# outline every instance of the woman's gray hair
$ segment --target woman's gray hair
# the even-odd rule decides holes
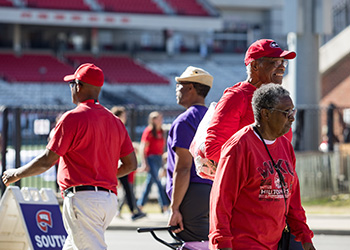
[[[255,121],[261,121],[261,110],[265,108],[265,109],[274,108],[278,105],[280,100],[285,97],[289,97],[290,93],[284,88],[280,85],[272,83],[268,83],[270,84],[264,84],[254,92],[252,100],[252,104]]]

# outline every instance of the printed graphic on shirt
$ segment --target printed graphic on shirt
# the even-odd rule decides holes
[[[268,162],[263,162],[263,166],[258,166],[257,170],[262,178],[260,183],[259,200],[274,201],[281,200],[279,199],[284,199],[282,188],[282,184],[277,172],[276,172],[271,161],[266,161]],[[286,182],[284,187],[285,196],[287,200],[290,195],[290,189],[292,185],[292,182],[290,182],[290,187],[288,187],[288,179],[289,179],[293,180],[294,172],[290,165],[287,161],[279,159],[276,163],[277,168],[279,169],[283,176]],[[288,178],[288,175],[292,177]]]

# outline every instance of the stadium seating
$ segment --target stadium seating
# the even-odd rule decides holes
[[[84,0],[73,0],[75,1],[69,0],[50,1],[46,0],[26,0],[27,4],[27,7],[36,8],[54,9],[73,10],[88,11],[90,10],[89,6],[86,5]]]
[[[153,14],[164,14],[164,12],[151,0],[101,0],[97,0],[98,3],[102,6],[105,11],[113,12],[132,13]]]
[[[206,99],[207,104],[213,101],[219,100],[225,88],[229,87],[246,78],[245,68],[243,62],[243,55],[230,56],[226,58],[221,57],[208,61],[199,60],[193,56],[169,61],[160,59],[155,57],[150,59],[143,58],[143,61],[147,62],[147,68],[141,66],[130,58],[125,56],[103,56],[97,59],[91,56],[71,55],[67,57],[74,67],[70,66],[68,72],[62,72],[60,69],[61,66],[57,66],[57,73],[55,82],[63,83],[62,76],[72,73],[80,63],[92,62],[103,68],[106,77],[107,83],[110,83],[110,76],[124,78],[125,84],[105,84],[102,90],[108,93],[128,99],[139,96],[145,99],[147,103],[167,105],[176,105],[175,90],[175,76],[179,76],[186,68],[189,65],[200,67],[211,73],[214,77],[214,88],[209,93]],[[14,68],[15,73],[7,71],[6,76],[18,77],[14,79],[16,84],[0,81],[0,99],[3,105],[26,104],[62,104],[67,105],[71,104],[71,100],[69,88],[66,84],[42,84],[41,77],[38,73],[38,63],[34,63],[36,70],[31,66],[32,62],[26,59],[27,55],[13,60],[14,55],[7,55],[0,52],[0,57],[5,59],[0,61],[0,75],[2,75],[6,67]],[[160,84],[155,81],[144,84],[146,77],[151,72],[158,72],[169,78],[160,77],[168,84]],[[31,71],[38,81],[31,83],[26,79]],[[130,78],[139,77],[135,80],[140,81],[134,84],[130,83]],[[159,75],[152,73],[152,77],[156,76],[159,80]],[[103,93],[100,100],[105,103]],[[56,59],[50,56],[50,61],[53,60],[57,63]],[[35,58],[39,59],[40,55],[34,55]],[[136,65],[142,68],[140,71]],[[113,83],[118,83],[121,81],[116,81]]]
[[[184,15],[203,16],[209,16],[209,13],[203,8],[201,4],[200,4],[195,0],[177,1],[179,0],[165,0],[176,12],[179,15]]]
[[[237,83],[246,79],[246,69],[244,65],[242,55],[235,55],[226,60],[224,59],[220,59],[208,61],[201,61],[188,59],[180,61],[173,61],[167,62],[159,60],[160,61],[155,60],[147,62],[147,66],[154,70],[162,72],[170,78],[172,87],[162,90],[158,88],[148,88],[153,94],[147,98],[152,102],[157,103],[167,103],[171,104],[172,98],[175,98],[175,76],[179,76],[189,65],[202,68],[209,72],[214,77],[213,88],[209,93],[206,99],[207,104],[213,101],[218,101],[221,97],[225,89],[232,86]],[[133,91],[139,91],[141,90],[133,89]]]
[[[29,54],[29,53],[18,56],[12,53],[0,53],[1,60],[0,61],[0,76],[4,79],[9,82],[34,82],[38,83],[45,82],[61,82],[63,81],[62,77],[74,71],[74,68],[59,61],[55,57],[50,54]]]
[[[170,85],[161,85],[157,84],[141,85],[132,84],[128,85],[108,85],[104,86],[104,90],[117,95],[124,92],[126,97],[131,93],[135,95],[140,96],[146,99],[148,103],[164,105],[176,105],[175,86],[176,85],[175,76],[178,76],[190,65],[202,68],[208,71],[214,76],[213,90],[211,90],[206,98],[206,103],[208,104],[214,101],[218,101],[221,97],[225,89],[232,86],[236,83],[246,79],[246,69],[243,62],[243,55],[238,55],[232,56],[232,55],[227,59],[220,59],[209,61],[203,61],[196,59],[187,58],[168,61],[164,60],[154,59],[147,61],[147,66],[157,72],[162,72],[162,74],[168,77],[170,81]]]
[[[164,10],[153,1],[151,0],[94,0],[104,11],[109,12],[129,13],[152,14],[165,14]],[[94,10],[83,0],[62,0],[58,1],[38,0],[27,0],[23,2],[28,6],[26,7],[33,8],[54,9],[69,10],[90,11]],[[172,0],[163,0],[173,9],[176,14],[181,15],[204,16],[208,16],[210,15],[197,0],[188,0],[184,1]],[[0,6],[13,6],[12,2],[9,0],[0,0]]]
[[[10,0],[0,0],[0,6],[3,7],[13,7],[12,1]]]
[[[168,84],[169,82],[165,77],[158,75],[130,58],[126,56],[106,56],[96,57],[88,56],[70,55],[66,55],[67,59],[73,63],[76,66],[83,63],[90,62],[102,68],[104,72],[107,83],[112,83],[134,84],[132,83],[141,84]]]
[[[167,84],[170,82],[166,78],[157,74],[126,56],[104,56],[96,58],[92,56],[83,56],[75,55],[67,56],[68,61],[70,61],[74,67],[66,63],[58,61],[55,57],[50,54],[35,54],[29,53],[17,56],[13,53],[0,53],[1,60],[0,61],[0,77],[9,82],[35,82],[39,83],[44,82],[62,82],[62,77],[73,72],[77,66],[83,63],[91,62],[101,67],[104,71],[106,80],[110,83],[137,84]]]

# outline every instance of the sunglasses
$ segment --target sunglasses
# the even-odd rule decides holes
[[[264,57],[260,58],[261,61],[265,60],[266,61],[268,61],[276,68],[280,67],[282,65],[285,67],[287,67],[288,63],[288,60],[281,59],[279,60],[272,60],[269,58]]]
[[[73,86],[77,84],[82,85],[82,83],[77,79],[75,79],[69,82],[70,88],[71,88],[75,87]]]
[[[272,108],[268,108],[269,110],[273,110],[281,112],[285,114],[286,118],[288,118],[295,117],[297,110],[298,109],[283,110]]]
[[[283,64],[284,67],[287,67],[288,63],[288,61],[286,60],[275,60],[277,61],[273,61],[273,64],[275,68],[277,68],[281,66]]]

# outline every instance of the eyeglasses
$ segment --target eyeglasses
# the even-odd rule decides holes
[[[71,81],[70,83],[69,81],[70,88],[73,88],[76,83],[75,81]]]
[[[275,68],[277,68],[281,66],[283,64],[284,67],[287,67],[288,63],[288,61],[286,60],[277,60],[273,61],[273,64]]]
[[[277,60],[272,60],[271,58],[265,57],[260,58],[261,61],[265,60],[271,62],[271,65],[272,63],[274,67],[277,68],[281,66],[282,64],[285,67],[287,67],[288,63],[288,61],[283,59]]]
[[[285,114],[286,118],[288,118],[295,117],[297,110],[298,109],[283,110],[272,108],[268,108],[269,110],[273,110],[281,112]]]
[[[70,88],[73,88],[75,84],[76,85],[77,84],[82,85],[82,83],[77,79],[72,80],[70,83],[69,81]]]

